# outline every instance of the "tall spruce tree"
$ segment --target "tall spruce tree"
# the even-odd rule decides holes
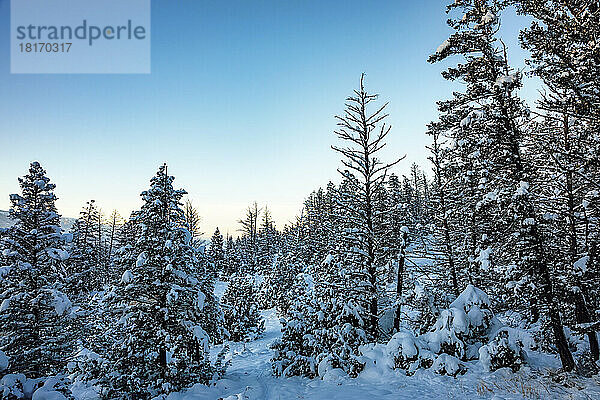
[[[531,59],[526,62],[546,86],[537,104],[541,121],[535,126],[536,136],[534,142],[542,170],[541,174],[546,181],[554,181],[556,186],[545,188],[543,205],[548,214],[557,216],[548,221],[547,234],[554,243],[553,261],[565,284],[562,289],[565,299],[571,310],[568,320],[572,325],[594,323],[594,311],[598,309],[598,274],[600,267],[597,263],[589,263],[590,256],[588,242],[590,235],[587,207],[592,203],[586,197],[594,198],[593,193],[597,191],[600,167],[597,155],[600,148],[600,105],[597,94],[600,89],[599,66],[600,55],[597,44],[600,18],[600,4],[596,1],[551,1],[539,2],[525,0],[516,2],[520,12],[534,17],[531,25],[522,31],[520,37],[523,47],[531,52]],[[592,356],[595,361],[600,357],[595,329],[587,331]],[[582,264],[586,264],[583,270],[578,266]]]
[[[145,399],[180,389],[197,382],[207,383],[212,379],[214,371],[208,359],[209,344],[219,339],[222,332],[220,325],[221,317],[213,291],[214,283],[192,245],[192,235],[185,227],[185,218],[180,201],[186,191],[173,189],[173,177],[167,174],[167,165],[162,165],[151,181],[151,187],[142,193],[144,204],[136,217],[136,228],[140,231],[131,251],[138,256],[134,264],[130,264],[130,257],[123,257],[125,271],[120,282],[108,296],[109,307],[117,319],[114,329],[119,330],[118,340],[109,356],[112,370],[109,390],[127,398]]]
[[[0,313],[0,347],[10,358],[9,373],[23,373],[32,379],[59,372],[65,366],[69,356],[74,351],[73,336],[68,328],[71,322],[71,303],[65,292],[65,262],[69,260],[60,226],[60,218],[55,205],[56,197],[54,193],[55,185],[51,183],[40,163],[36,161],[31,163],[28,174],[18,180],[22,193],[10,195],[11,206],[10,215],[15,224],[5,231],[4,239],[5,255],[9,264],[9,268],[3,279],[2,285]]]
[[[73,236],[72,249],[72,266],[69,277],[71,289],[77,295],[85,295],[91,291],[99,289],[108,274],[101,262],[100,233],[98,227],[100,219],[100,212],[94,200],[89,200],[80,212],[80,215],[71,228],[71,232]]]
[[[452,56],[460,56],[465,60],[455,67],[451,67],[442,75],[449,80],[459,80],[466,83],[465,93],[457,93],[446,109],[460,113],[470,109],[469,113],[461,119],[461,124],[476,135],[476,155],[480,163],[478,190],[481,194],[476,210],[479,215],[482,234],[478,239],[477,248],[478,256],[474,259],[478,264],[477,275],[480,280],[489,267],[489,255],[493,250],[500,256],[495,258],[514,261],[505,266],[505,285],[514,290],[515,295],[507,296],[506,300],[528,296],[530,317],[535,321],[540,312],[547,318],[564,369],[571,370],[575,365],[567,344],[558,307],[551,270],[545,252],[544,238],[538,227],[538,216],[536,210],[536,188],[532,187],[535,170],[523,151],[522,147],[526,142],[524,125],[527,121],[528,111],[517,95],[517,91],[521,84],[521,75],[509,68],[505,48],[499,45],[497,34],[500,22],[499,15],[505,5],[505,2],[488,0],[466,0],[450,4],[448,12],[458,11],[461,17],[448,19],[448,24],[455,31],[428,60],[438,62]],[[506,236],[507,231],[514,234]]]
[[[223,237],[219,230],[219,228],[217,227],[211,239],[210,246],[208,252],[208,257],[210,262],[214,265],[214,269],[218,275],[222,275],[224,272],[224,263],[225,259]]]

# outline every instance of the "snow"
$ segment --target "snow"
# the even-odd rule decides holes
[[[460,369],[460,361],[456,357],[443,353],[436,358],[432,367],[433,370],[442,375],[449,375],[454,376],[459,373]]]
[[[280,378],[273,375],[270,360],[273,354],[269,346],[281,336],[279,318],[275,310],[266,310],[261,313],[266,322],[264,336],[256,341],[245,343],[230,343],[232,362],[223,379],[216,381],[213,386],[196,385],[185,391],[170,394],[166,400],[205,400],[226,399],[239,400],[295,399],[312,400],[397,400],[401,399],[412,400],[437,398],[444,399],[491,399],[495,394],[497,399],[523,399],[517,386],[512,387],[506,382],[527,382],[532,391],[544,398],[564,398],[553,394],[560,393],[567,398],[597,398],[600,390],[594,387],[566,389],[546,379],[540,378],[536,370],[525,368],[515,374],[508,372],[504,369],[491,373],[486,371],[478,360],[464,363],[452,356],[443,354],[435,358],[435,367],[444,371],[447,375],[439,375],[430,370],[419,369],[411,376],[398,369],[394,370],[388,347],[382,344],[362,346],[361,352],[364,356],[365,368],[357,378],[351,378],[341,371],[325,363],[320,367],[320,377],[313,379],[298,377]],[[539,353],[531,353],[540,369],[558,366],[557,358]],[[460,305],[472,303],[485,303],[486,297],[472,289],[459,300]],[[481,381],[494,391],[481,391]],[[402,343],[406,335],[399,334],[396,338],[396,343]],[[463,365],[468,365],[468,371],[463,376],[459,373]],[[210,350],[213,357],[220,351],[220,346]],[[407,341],[407,355],[413,351]]]
[[[61,249],[51,248],[47,250],[47,254],[52,258],[59,261],[64,261],[68,259],[69,259],[70,255],[67,251]]]
[[[144,252],[143,252],[139,254],[136,261],[136,267],[141,267],[146,263],[147,259],[146,253]]]
[[[202,310],[204,308],[204,304],[206,299],[206,295],[201,291],[199,290],[197,294],[196,307],[197,305],[198,310]]]
[[[217,281],[215,285],[214,293],[217,298],[220,299],[222,298],[227,288],[228,284],[228,282],[221,281]]]
[[[7,310],[10,306],[10,299],[4,299],[1,304],[0,307],[0,312]]]
[[[394,335],[386,345],[386,349],[387,353],[391,355],[398,354],[402,354],[406,358],[411,358],[415,357],[418,353],[417,347],[415,343],[416,338],[409,332],[399,332]]]
[[[0,380],[0,397],[5,398],[11,398],[11,394],[15,398],[22,398],[26,394],[25,385],[26,387],[27,378],[22,374],[8,374],[3,376]]]
[[[32,400],[67,400],[65,396],[61,393],[53,390],[48,390],[43,388],[39,388],[41,389],[36,390],[33,395]]]
[[[488,24],[495,21],[496,20],[496,16],[490,11],[486,11],[488,12],[482,17],[481,22],[483,24]]]
[[[100,400],[100,397],[96,388],[90,387],[87,383],[80,381],[75,381],[70,388],[72,394],[75,400]]]
[[[517,75],[515,74],[508,74],[510,75],[506,75],[500,76],[498,77],[495,83],[496,86],[501,87],[505,86],[509,86],[515,83],[518,79]]]
[[[205,351],[209,351],[209,343],[210,337],[206,331],[201,327],[201,326],[197,325],[192,328],[192,332],[194,336],[203,347]]]
[[[489,306],[490,302],[488,297],[486,293],[470,284],[469,284],[465,290],[450,304],[450,308],[464,309],[472,305],[476,305],[480,306],[482,305]]]
[[[121,278],[121,282],[127,284],[131,282],[133,278],[133,275],[131,271],[130,270],[126,270],[123,274]]]
[[[436,53],[440,54],[441,53],[445,51],[446,49],[450,47],[450,43],[448,39],[441,44],[440,44],[436,50]]]
[[[4,352],[0,350],[0,372],[4,371],[9,368],[8,367],[9,363],[9,359],[8,358]]]
[[[482,346],[479,350],[479,359],[485,371],[491,371],[495,369],[493,364],[494,364],[493,356],[498,354],[499,352],[503,351],[502,348],[512,350],[516,355],[522,352],[522,344],[516,330],[508,328],[502,328],[496,332],[496,333],[492,340],[486,345]]]
[[[67,295],[59,291],[52,291],[53,299],[52,304],[56,311],[57,315],[62,316],[66,312],[71,310],[72,304]]]
[[[465,128],[470,127],[472,123],[485,116],[485,111],[481,110],[473,110],[464,118],[460,121],[460,126],[461,128]],[[461,146],[464,145],[464,140],[460,139],[462,143],[458,143],[460,147]]]
[[[184,242],[186,245],[190,245],[192,241],[192,235],[188,229],[181,227],[180,230],[184,235]]]
[[[65,396],[61,393],[55,390],[55,387],[58,383],[58,379],[54,377],[50,377],[52,378],[47,379],[43,386],[35,391],[32,396],[32,400],[67,400]]]
[[[587,265],[589,260],[589,256],[586,255],[575,261],[573,265],[576,271],[578,271],[584,274],[587,270]]]
[[[482,270],[486,271],[489,269],[490,265],[490,256],[492,251],[491,247],[487,247],[486,249],[481,250],[478,256],[474,261],[479,262]]]
[[[535,219],[533,218],[527,218],[523,220],[523,225],[526,226],[531,226],[535,225]]]
[[[186,390],[169,394],[166,400],[209,400],[222,399],[239,400],[295,399],[312,400],[354,400],[371,399],[376,400],[465,399],[523,399],[518,385],[525,382],[532,394],[531,398],[564,398],[581,399],[600,398],[600,387],[593,384],[578,385],[570,388],[552,382],[551,376],[541,376],[546,369],[557,369],[561,364],[555,356],[528,350],[528,364],[515,374],[505,368],[488,373],[485,362],[485,355],[479,360],[464,362],[449,354],[432,355],[422,348],[422,344],[408,331],[397,332],[387,344],[370,344],[362,346],[360,350],[365,367],[357,378],[351,378],[327,361],[318,365],[319,377],[312,379],[300,377],[281,378],[273,375],[270,359],[273,355],[272,344],[281,337],[281,323],[276,311],[271,309],[261,313],[265,321],[265,333],[260,339],[247,343],[229,343],[230,351],[226,359],[231,359],[232,363],[223,378],[208,386],[197,384]],[[33,400],[65,400],[65,395],[55,390],[57,379],[49,378],[40,389],[31,394],[40,381],[29,379],[22,375],[7,374],[0,381],[0,397],[7,398],[9,393],[20,394],[24,392]],[[409,377],[402,369],[394,369],[393,354],[400,352],[407,357],[414,357],[418,351],[421,357],[430,357],[433,361],[432,369],[414,369]],[[486,294],[474,287],[468,287],[451,305],[456,309],[473,310],[473,305],[483,306],[489,303]],[[99,400],[96,389],[77,380],[70,387],[74,400]],[[495,332],[508,331],[510,341],[521,341],[532,340],[523,336],[521,331],[505,327]],[[194,333],[200,340],[206,334],[202,328],[194,326]],[[213,359],[222,350],[222,346],[214,346],[210,354]],[[216,282],[216,292],[225,291],[226,282]],[[82,351],[80,355],[98,357],[94,352]],[[0,367],[2,367],[2,355],[0,351]]]

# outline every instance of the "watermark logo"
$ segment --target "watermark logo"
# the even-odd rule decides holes
[[[150,73],[150,0],[11,0],[11,73]]]

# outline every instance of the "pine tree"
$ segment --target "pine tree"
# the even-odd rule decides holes
[[[367,92],[364,87],[364,73],[360,80],[360,86],[347,101],[344,115],[336,117],[338,121],[338,130],[334,133],[349,147],[331,147],[343,156],[342,163],[347,170],[339,171],[346,180],[350,190],[346,192],[347,196],[340,201],[345,213],[343,225],[345,248],[342,262],[347,264],[343,268],[348,269],[356,281],[351,286],[358,289],[362,292],[357,300],[364,309],[363,319],[370,339],[376,339],[379,331],[378,320],[379,312],[378,295],[379,273],[385,263],[381,243],[382,233],[377,226],[376,198],[384,188],[385,179],[390,168],[402,159],[386,164],[378,158],[379,151],[385,146],[385,139],[391,128],[383,122],[387,116],[385,110],[387,103],[379,107],[372,113],[368,109],[378,96]],[[352,173],[357,173],[357,178],[353,177]]]
[[[317,313],[318,305],[314,297],[313,289],[304,275],[299,275],[295,280],[290,290],[291,294],[291,303],[285,316],[282,320],[282,338],[271,345],[274,352],[272,363],[273,372],[278,376],[306,376],[312,378],[317,375],[317,360],[322,350],[315,335],[315,323],[325,315]]]
[[[60,226],[60,218],[55,205],[56,197],[54,193],[55,186],[50,180],[39,162],[31,162],[28,174],[19,179],[22,194],[11,194],[10,199],[11,203],[10,216],[16,223],[5,231],[4,242],[9,268],[3,279],[2,286],[0,313],[0,347],[11,359],[9,373],[23,373],[32,378],[37,378],[60,371],[65,365],[69,354],[73,352],[72,335],[68,328],[71,322],[71,303],[65,292],[65,263],[69,260]]]
[[[530,27],[522,31],[520,37],[523,46],[532,53],[528,63],[533,71],[544,83],[546,90],[542,92],[537,107],[543,111],[542,120],[535,128],[537,134],[534,142],[544,178],[556,183],[545,191],[543,205],[549,214],[557,216],[547,222],[547,233],[555,245],[553,260],[566,284],[562,289],[567,303],[571,309],[571,325],[593,323],[594,303],[599,293],[597,276],[600,266],[592,263],[585,266],[585,273],[575,266],[578,260],[589,259],[587,242],[589,227],[584,204],[591,204],[585,198],[587,193],[593,193],[597,188],[598,167],[597,156],[600,145],[598,130],[600,126],[600,107],[597,101],[597,94],[600,87],[597,47],[595,43],[599,31],[600,9],[598,2],[560,1],[535,2],[517,1],[519,11],[535,18]],[[599,359],[598,340],[594,331],[587,331],[593,359]]]
[[[255,201],[252,205],[247,208],[245,218],[238,221],[241,226],[240,231],[243,235],[240,239],[241,260],[242,266],[245,272],[253,273],[256,272],[258,251],[258,218],[262,211],[262,210]]]
[[[112,265],[114,260],[113,257],[118,243],[120,239],[120,230],[123,225],[123,221],[120,215],[117,210],[113,210],[110,216],[109,223],[108,243],[107,256],[107,263],[110,267]],[[110,276],[110,272],[106,275]]]
[[[448,23],[456,32],[430,57],[429,62],[437,62],[454,55],[462,56],[466,62],[450,68],[443,74],[446,79],[466,82],[466,93],[456,93],[451,108],[459,112],[470,108],[471,112],[461,119],[461,124],[475,133],[480,174],[478,189],[482,195],[477,205],[477,212],[482,220],[480,226],[483,232],[477,244],[478,279],[489,265],[490,243],[500,245],[495,249],[502,259],[514,260],[515,268],[506,268],[506,287],[513,288],[519,297],[534,293],[529,298],[529,312],[533,321],[541,311],[547,316],[564,369],[571,370],[574,366],[573,358],[568,348],[558,309],[550,266],[546,257],[544,240],[538,227],[538,216],[536,211],[535,188],[531,187],[535,170],[523,151],[525,131],[523,127],[529,116],[528,111],[516,93],[521,84],[520,73],[512,71],[507,62],[506,49],[498,46],[497,32],[499,28],[499,14],[505,4],[495,1],[467,0],[451,4],[447,11],[460,10],[462,15],[460,19],[449,19]],[[515,234],[506,236],[507,230]]]
[[[255,340],[264,332],[264,321],[259,311],[253,281],[250,277],[244,276],[234,276],[230,281],[224,294],[221,300],[221,305],[224,312],[224,321],[225,327],[229,333],[229,340],[238,342]]]
[[[262,213],[262,221],[258,232],[257,247],[257,264],[258,272],[264,275],[269,274],[273,266],[273,259],[277,252],[277,248],[279,247],[278,239],[278,233],[276,229],[270,212],[267,206],[265,206]]]
[[[281,315],[286,315],[290,302],[294,300],[289,297],[291,288],[295,281],[296,275],[301,272],[301,265],[295,253],[291,251],[284,256],[282,252],[278,253],[273,257],[272,266],[266,275],[263,276],[263,280],[260,285],[257,300],[259,306],[263,309],[269,309],[275,307]]]
[[[223,279],[227,279],[227,277],[231,276],[236,273],[239,269],[240,263],[238,249],[231,235],[227,235],[227,239],[225,244],[224,257],[224,275]]]
[[[432,201],[434,225],[438,228],[434,231],[441,246],[440,253],[443,265],[447,268],[449,281],[451,282],[451,290],[456,298],[460,292],[453,237],[455,237],[455,227],[451,219],[452,205],[449,199],[447,162],[446,158],[448,152],[442,148],[443,143],[440,143],[441,132],[439,124],[431,123],[428,127],[428,134],[432,135],[433,143],[429,148],[431,155],[429,158],[433,165],[434,179]]]
[[[98,228],[99,222],[101,219],[100,212],[96,205],[95,200],[89,200],[80,212],[80,215],[71,228],[71,233],[73,236],[73,245],[71,250],[72,256],[72,268],[69,275],[71,290],[74,295],[85,296],[91,291],[100,289],[104,280],[107,276],[107,272],[103,263],[101,263],[101,255],[102,249],[100,248],[101,232]]]
[[[132,249],[137,258],[135,263],[130,265],[128,256],[122,259],[125,269],[121,281],[108,296],[109,308],[117,319],[114,329],[118,331],[118,340],[109,356],[113,370],[109,389],[128,398],[147,398],[177,390],[197,382],[207,383],[212,377],[214,372],[208,358],[209,344],[220,339],[219,315],[218,306],[214,297],[212,278],[192,247],[192,235],[185,227],[185,218],[180,201],[186,191],[173,189],[173,177],[167,174],[167,166],[163,165],[152,179],[150,189],[142,193],[144,204],[136,217],[136,227],[140,231]]]
[[[220,232],[218,227],[217,227],[211,239],[210,246],[208,252],[208,257],[210,262],[215,266],[213,267],[217,274],[218,275],[222,275],[224,272],[224,262],[225,258],[223,244],[223,237]]]

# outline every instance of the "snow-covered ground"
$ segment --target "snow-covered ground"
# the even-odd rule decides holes
[[[553,383],[549,377],[549,371],[557,369],[561,363],[554,357],[536,352],[529,352],[530,364],[517,373],[501,370],[491,373],[485,372],[478,361],[469,362],[469,372],[456,378],[438,375],[430,371],[420,369],[412,377],[399,370],[391,370],[386,364],[378,346],[368,354],[371,360],[357,379],[332,375],[328,379],[280,378],[273,376],[270,361],[272,354],[269,346],[281,336],[279,318],[274,310],[265,310],[262,314],[266,322],[266,331],[261,339],[246,344],[240,343],[231,343],[232,363],[224,378],[212,386],[197,385],[186,391],[172,394],[167,398],[171,400],[216,400],[301,399],[308,400],[395,399],[496,399],[600,399],[600,382],[594,379],[572,378],[569,388]],[[219,297],[224,291],[224,284],[219,283],[215,291]]]

